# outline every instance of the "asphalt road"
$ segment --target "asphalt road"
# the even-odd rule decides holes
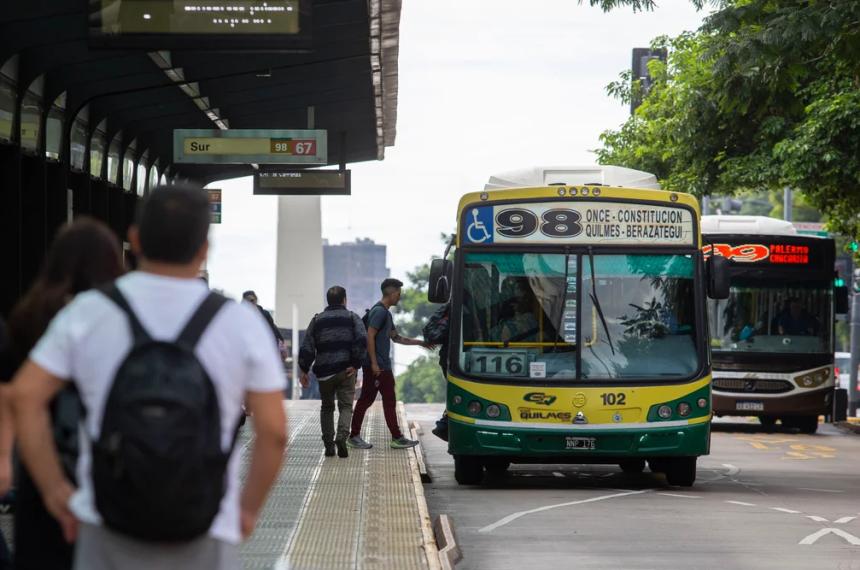
[[[453,463],[443,442],[430,433],[442,406],[411,405],[406,409],[411,421],[419,421],[423,429],[422,442],[433,481],[424,487],[432,516],[445,512],[452,518],[464,558],[457,569],[536,570],[545,568],[622,569],[821,569],[860,570],[860,435],[849,435],[826,425],[814,437],[783,430],[768,434],[745,418],[720,419],[715,425],[710,456],[700,458],[696,485],[689,489],[668,486],[662,474],[624,475],[617,466],[585,465],[513,466],[506,477],[477,487],[460,487],[453,478]]]

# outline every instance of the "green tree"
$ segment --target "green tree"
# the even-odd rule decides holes
[[[446,384],[436,357],[432,355],[420,357],[411,363],[405,372],[399,375],[396,388],[398,399],[408,403],[431,403],[444,402],[446,398]]]
[[[403,288],[400,302],[394,311],[398,315],[397,322],[398,331],[405,336],[421,338],[423,329],[431,315],[439,308],[438,304],[430,303],[427,299],[427,294],[430,270],[430,263],[417,266],[413,271],[407,273],[407,286]],[[452,240],[453,234],[443,234],[439,236],[444,248]]]
[[[788,186],[802,193],[798,220],[821,212],[831,231],[860,237],[860,56],[860,3],[855,0],[725,0],[711,3],[717,8],[700,30],[671,39],[657,38],[654,46],[670,48],[668,64],[653,60],[649,67],[654,83],[635,114],[618,129],[607,131],[601,136],[603,147],[597,151],[599,161],[653,171],[666,188],[700,195],[734,195],[744,192],[777,193]],[[640,87],[630,81],[629,72],[607,90],[627,103]],[[609,9],[627,5],[636,9],[652,9],[655,3],[645,0],[590,0],[590,4]],[[778,200],[772,213],[782,212]],[[704,2],[691,0],[699,8]]]

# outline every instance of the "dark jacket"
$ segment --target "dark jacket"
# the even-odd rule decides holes
[[[277,326],[276,326],[270,313],[260,306],[256,305],[272,331],[276,341],[285,341],[280,331]]]
[[[348,367],[359,368],[366,355],[366,330],[360,318],[343,306],[329,306],[323,312],[316,315],[309,324],[299,353],[299,365],[303,372],[307,372],[313,363],[313,372],[317,377],[322,378],[342,372]]]

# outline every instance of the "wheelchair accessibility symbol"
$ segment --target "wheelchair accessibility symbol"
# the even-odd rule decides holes
[[[467,240],[472,243],[492,243],[493,239],[491,230],[492,224],[492,208],[473,208],[470,213],[473,221],[467,226],[466,233]],[[490,229],[487,228],[489,223]]]

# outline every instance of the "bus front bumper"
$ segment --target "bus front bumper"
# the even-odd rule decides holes
[[[512,423],[504,427],[478,425],[449,418],[449,454],[460,455],[500,456],[521,462],[542,459],[552,462],[565,463],[610,461],[621,458],[640,457],[700,456],[709,454],[710,430],[710,421],[678,426],[661,426],[657,421],[646,427],[601,429],[598,425],[593,428],[578,425],[568,430],[558,428],[548,429],[523,428],[522,424]],[[584,440],[593,439],[593,449],[569,448]]]
[[[771,416],[780,417],[828,414],[831,410],[832,402],[833,386],[823,389],[796,391],[791,394],[778,397],[759,398],[755,393],[742,393],[719,391],[713,390],[713,410],[716,415],[741,416]]]

